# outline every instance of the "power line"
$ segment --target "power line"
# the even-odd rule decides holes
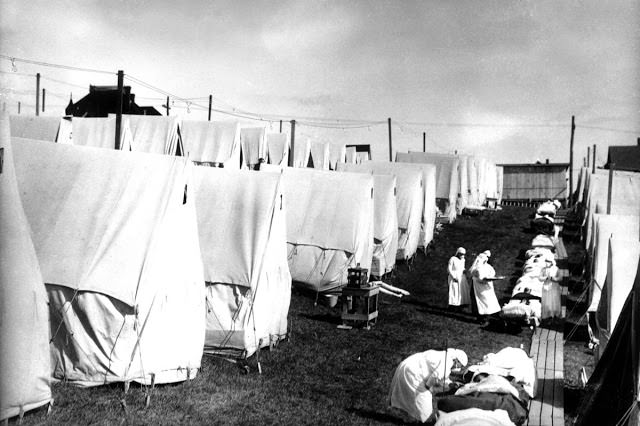
[[[634,130],[620,129],[604,127],[595,126],[583,125],[576,125],[576,128],[583,128],[597,130],[616,132],[623,133],[636,134],[640,134],[640,131]]]
[[[110,71],[87,68],[64,65],[26,59],[0,54],[0,58],[6,59],[11,61],[13,67],[15,67],[15,62],[25,63],[30,64],[48,67],[55,68],[77,71],[97,73],[104,74],[113,75],[117,73]]]
[[[35,77],[36,75],[34,74],[22,73],[15,71],[6,71],[0,70],[0,74],[4,74],[11,75],[27,77]]]

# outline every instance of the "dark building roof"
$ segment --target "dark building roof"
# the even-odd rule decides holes
[[[608,153],[607,162],[604,168],[609,169],[611,163],[615,164],[614,168],[615,170],[630,171],[640,171],[640,145],[636,145],[632,146],[610,146],[608,149]]]
[[[95,86],[91,85],[89,88],[89,94],[84,97],[74,104],[71,99],[65,110],[65,114],[79,117],[106,117],[110,114],[117,113],[118,101],[118,90],[117,86]],[[123,86],[123,103],[122,114],[145,115],[162,115],[153,106],[140,106],[135,103],[135,95],[131,93],[131,86]]]

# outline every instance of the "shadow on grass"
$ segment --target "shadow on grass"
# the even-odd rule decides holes
[[[310,320],[316,321],[323,322],[336,325],[342,324],[341,317],[329,314],[307,314],[303,313],[299,315]]]
[[[435,305],[431,305],[414,299],[407,299],[404,303],[416,306],[419,308],[418,311],[421,312],[458,320],[463,322],[472,323],[476,323],[477,319],[475,315],[467,312],[458,312],[450,310],[448,307],[444,307]]]
[[[565,419],[573,419],[577,415],[581,405],[582,400],[584,397],[585,391],[583,387],[569,386],[564,385],[564,409]]]
[[[347,411],[351,412],[357,415],[368,419],[373,420],[380,422],[391,423],[401,425],[412,424],[401,418],[387,412],[373,411],[373,410],[358,408],[348,408]]]

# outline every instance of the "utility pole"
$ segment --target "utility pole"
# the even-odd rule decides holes
[[[594,143],[593,148],[593,154],[592,169],[592,173],[596,174],[595,173],[596,169],[596,146]]]
[[[613,181],[614,175],[615,163],[610,163],[609,166],[609,177],[608,186],[607,207],[607,214],[611,214],[611,201],[612,197]]]
[[[38,116],[39,116],[39,105],[40,85],[40,73],[37,73],[36,76],[36,111],[35,115]]]
[[[281,119],[279,122],[279,133],[282,133],[282,123],[283,123]]]
[[[426,132],[423,132],[423,152],[426,153]]]
[[[21,112],[21,103],[19,100],[18,105],[18,114],[22,113]]]
[[[208,121],[211,121],[212,103],[212,96],[210,93],[209,98],[208,115]],[[168,102],[167,103],[168,105]]]
[[[117,74],[118,78],[118,94],[116,116],[115,143],[115,149],[118,150],[121,148],[121,129],[122,121],[123,99],[123,90],[124,72],[120,69]]]
[[[296,121],[295,119],[290,121],[291,126],[290,145],[288,164],[289,167],[293,167],[295,145],[295,129]]]
[[[388,118],[388,127],[389,147],[389,160],[391,163],[392,159],[392,150],[393,152],[392,145],[392,135],[391,118]]]
[[[169,103],[169,96],[167,96],[166,99],[166,103],[165,105],[161,105],[166,109],[166,115],[169,116],[170,114],[170,108],[171,110]]]
[[[587,160],[586,162],[586,166],[587,168],[590,167],[590,158],[591,154],[590,151],[590,147],[587,147],[588,150],[586,160]]]
[[[571,125],[570,153],[569,176],[569,183],[568,206],[571,207],[573,203],[573,157],[574,134],[575,132],[575,116],[572,116]]]
[[[44,87],[42,90],[42,112],[46,112],[45,111],[46,90]]]

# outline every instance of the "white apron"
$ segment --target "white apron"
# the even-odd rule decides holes
[[[495,294],[493,281],[487,281],[484,279],[495,276],[495,271],[491,265],[484,264],[477,267],[477,271],[473,277],[473,283],[478,312],[481,315],[490,315],[498,312],[501,310],[500,305]]]
[[[470,303],[470,289],[464,271],[464,260],[454,256],[450,258],[448,265],[448,281],[449,291],[448,304],[454,306],[466,305]]]

